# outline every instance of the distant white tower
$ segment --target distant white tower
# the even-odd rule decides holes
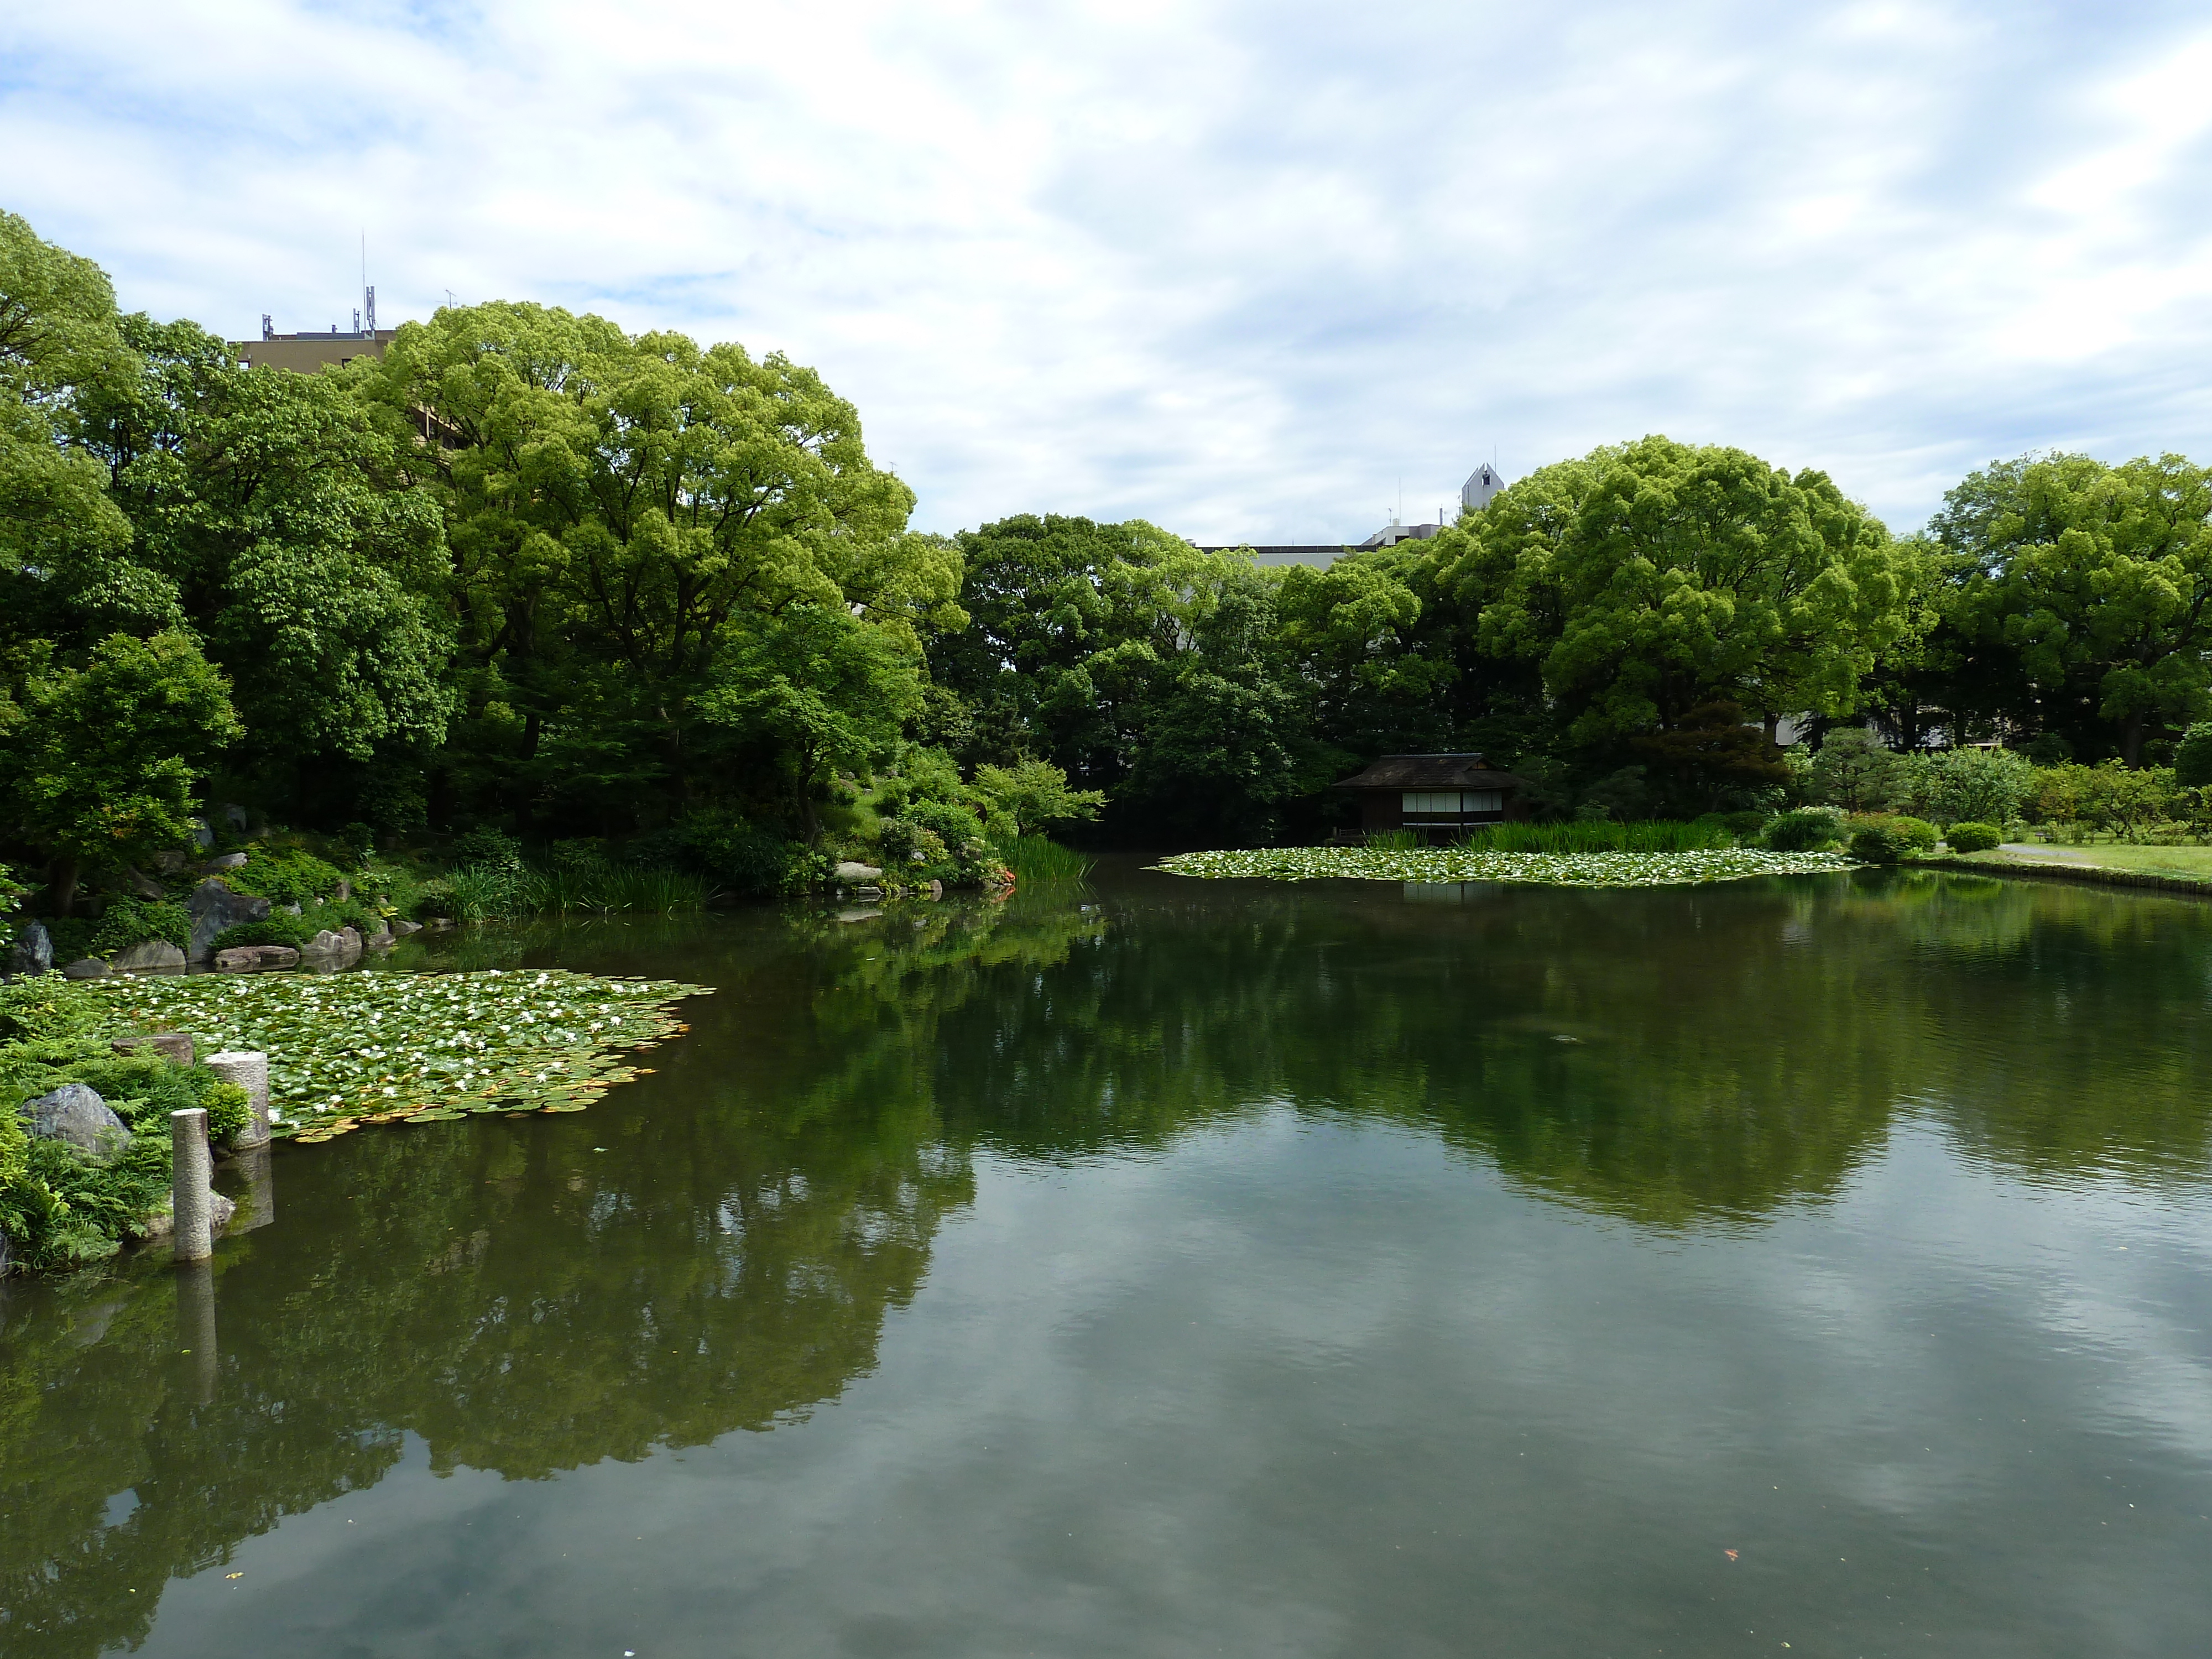
[[[1486,463],[1478,466],[1463,484],[1461,495],[1464,507],[1476,510],[1484,509],[1504,486],[1504,482],[1491,464]]]

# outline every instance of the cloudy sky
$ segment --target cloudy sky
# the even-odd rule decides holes
[[[363,234],[386,325],[459,300],[531,299],[790,353],[859,404],[872,451],[919,491],[918,526],[947,531],[1026,509],[1148,518],[1200,540],[1336,541],[1433,514],[1493,453],[1507,475],[1646,432],[1745,447],[1782,465],[1823,467],[1899,529],[1917,526],[1966,469],[2044,446],[2212,457],[2212,15],[2200,4],[1456,3],[763,4],[112,0],[100,7],[10,6],[0,25],[0,204],[111,271],[125,307],[191,316],[232,335],[349,322]]]

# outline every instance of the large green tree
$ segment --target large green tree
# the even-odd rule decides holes
[[[1546,693],[1570,715],[1573,737],[1584,744],[1672,726],[1694,708],[1733,700],[1769,724],[1792,713],[1850,713],[1879,653],[1905,635],[1915,574],[1911,550],[1819,471],[1785,472],[1742,451],[1650,437],[1538,470],[1436,540],[1437,584],[1470,615],[1486,651],[1540,664]]]
[[[80,667],[58,659],[43,643],[29,651],[9,694],[0,692],[0,796],[16,832],[48,859],[50,903],[55,914],[68,915],[84,866],[108,869],[189,840],[197,776],[239,730],[222,678],[185,632],[171,629],[146,641],[118,634],[95,646]]]
[[[2054,453],[1991,465],[1954,489],[1931,526],[1942,543],[1972,567],[1960,607],[1963,627],[1977,641],[2013,651],[2037,701],[2037,724],[2063,728],[2083,714],[2094,719],[2129,765],[2141,763],[2145,738],[2156,729],[2185,727],[2212,710],[2212,471],[2173,453],[2110,466],[2085,455]]]
[[[131,559],[131,525],[107,493],[104,469],[79,446],[81,402],[130,380],[137,366],[119,325],[112,287],[96,264],[41,240],[21,217],[0,211],[0,642],[41,638],[87,646],[112,631],[150,632],[181,620],[173,586]]]
[[[602,804],[637,808],[637,791],[687,799],[702,782],[693,756],[697,699],[731,642],[796,606],[843,607],[865,624],[913,643],[916,622],[957,625],[957,557],[944,541],[905,532],[912,491],[867,459],[857,413],[813,372],[776,355],[757,362],[735,343],[703,348],[677,333],[627,336],[604,319],[504,302],[439,312],[428,324],[404,325],[382,364],[356,370],[384,404],[388,428],[416,436],[405,469],[431,484],[446,513],[452,601],[464,654],[477,779],[524,817],[588,775]]]

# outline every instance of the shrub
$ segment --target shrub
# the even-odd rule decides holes
[[[802,891],[820,878],[823,870],[820,858],[800,842],[787,839],[774,829],[728,811],[713,810],[690,812],[672,828],[671,837],[686,861],[731,891],[750,896],[774,896]]]
[[[65,979],[59,972],[23,976],[0,983],[0,1045],[65,1042],[88,1034],[106,1018],[106,1006],[97,993],[82,984]]]
[[[881,822],[878,837],[878,848],[887,866],[903,865],[929,866],[945,865],[951,855],[941,836],[935,831],[908,818],[893,817]]]
[[[1747,844],[1757,841],[1771,817],[1770,813],[1756,811],[1735,811],[1715,815],[1726,830],[1740,842]]]
[[[1856,815],[1845,823],[1851,854],[1865,862],[1891,863],[1907,854],[1932,851],[1939,839],[1934,826],[1923,820],[1905,815],[1884,814],[1877,815]]]
[[[453,847],[452,858],[456,867],[473,866],[481,868],[519,870],[522,867],[522,847],[517,840],[490,826],[479,826],[464,834]]]
[[[599,837],[577,837],[554,841],[550,848],[550,862],[554,869],[565,872],[592,871],[605,867],[607,863],[605,842]]]
[[[1765,844],[1772,850],[1788,852],[1814,851],[1833,847],[1844,839],[1841,813],[1831,807],[1808,807],[1781,814],[1766,824],[1764,833]]]
[[[264,921],[240,922],[222,930],[211,941],[211,950],[221,951],[243,946],[267,945],[298,947],[313,936],[314,932],[303,919],[279,910]]]
[[[2173,751],[2172,764],[2177,783],[2184,787],[2201,787],[2212,784],[2212,722],[2197,722],[2189,726]]]
[[[1899,814],[1890,817],[1885,821],[1889,832],[1898,842],[1901,849],[1918,853],[1933,852],[1942,837],[1935,824],[1917,817]]]
[[[262,848],[250,853],[247,865],[228,874],[225,883],[238,892],[270,898],[273,904],[301,903],[334,892],[344,877],[337,868],[303,849],[294,848]]]
[[[1992,850],[2002,843],[2002,830],[1990,824],[1961,821],[1951,826],[1946,836],[1947,843],[1954,853],[1965,854]]]
[[[371,827],[365,823],[355,822],[348,824],[332,839],[334,851],[349,860],[349,867],[357,870],[368,864],[374,854],[374,837]]]
[[[1888,864],[1897,862],[1900,855],[1899,846],[1881,826],[1875,823],[1866,823],[1852,831],[1848,841],[1848,850],[1853,858],[1869,864]]]
[[[190,916],[182,906],[170,902],[150,902],[125,897],[110,900],[86,947],[87,954],[106,957],[137,944],[149,940],[163,940],[181,948],[188,948],[191,933]]]
[[[443,879],[434,879],[423,883],[412,907],[412,915],[417,921],[451,920],[456,916],[457,905],[451,884]]]

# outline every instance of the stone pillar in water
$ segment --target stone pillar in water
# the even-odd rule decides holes
[[[177,1346],[189,1355],[196,1404],[210,1404],[215,1395],[218,1361],[215,1292],[211,1267],[204,1261],[181,1264],[176,1270],[177,1316]]]
[[[207,1137],[207,1115],[204,1108],[171,1113],[173,1144],[173,1254],[177,1262],[204,1261],[212,1252],[212,1195],[210,1188],[211,1160]]]
[[[248,1231],[270,1224],[274,1220],[273,1165],[272,1148],[264,1146],[243,1152],[228,1165],[227,1184],[242,1182],[244,1189],[238,1200],[241,1213],[234,1216],[225,1230],[227,1236]]]
[[[204,1062],[207,1068],[228,1083],[245,1088],[249,1100],[249,1121],[228,1143],[234,1151],[264,1146],[270,1140],[267,1055],[253,1051],[227,1051],[210,1056]]]

